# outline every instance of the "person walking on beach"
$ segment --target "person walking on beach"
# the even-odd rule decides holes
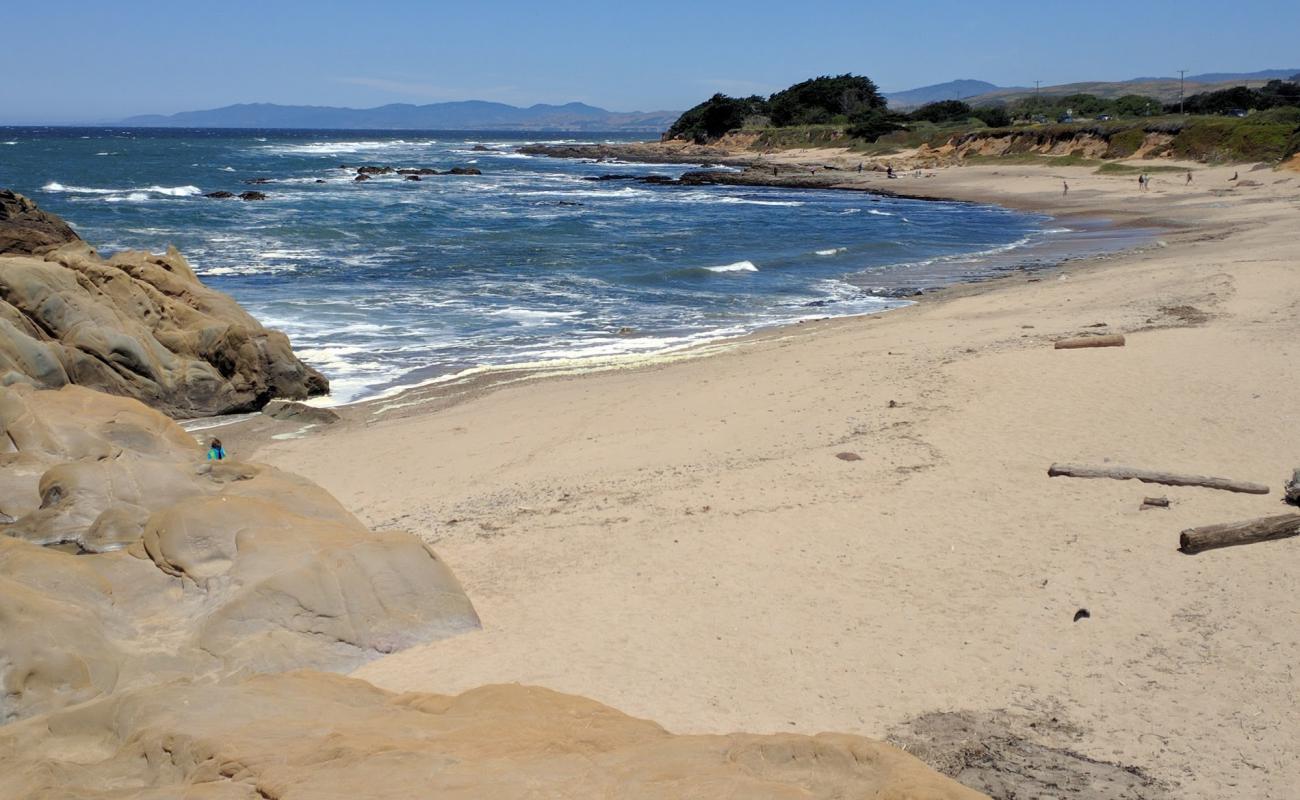
[[[1068,182],[1063,179],[1063,196],[1067,196],[1069,189]]]
[[[1140,173],[1138,177],[1139,191],[1141,191],[1146,187],[1144,186],[1145,180],[1145,175]]]
[[[1193,181],[1193,176],[1190,170],[1186,175],[1186,181],[1185,185],[1191,185]]]
[[[212,438],[207,455],[207,460],[224,460],[226,457],[226,453],[220,439]]]

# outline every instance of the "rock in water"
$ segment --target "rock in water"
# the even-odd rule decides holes
[[[0,722],[53,710],[111,692],[185,677],[222,676],[239,670],[280,671],[302,667],[349,670],[377,656],[478,627],[477,615],[452,573],[426,544],[408,533],[369,530],[321,488],[304,479],[261,465],[234,461],[208,462],[193,438],[172,421],[134,400],[107,396],[75,385],[52,391],[0,387],[0,440],[9,452],[0,455],[0,511],[17,520],[0,531]]]
[[[0,189],[0,254],[34,255],[70,242],[81,241],[79,237],[66,222],[57,216],[40,210],[31,200],[10,190]]]
[[[247,201],[264,200],[268,197],[265,193],[258,191],[250,191],[241,192],[238,196],[241,200]]]
[[[92,800],[177,797],[250,800],[262,798],[438,798],[444,800],[576,798],[775,798],[892,800],[988,800],[982,795],[934,772],[908,753],[881,742],[844,734],[679,735],[596,702],[542,688],[516,685],[487,685],[454,697],[419,693],[393,694],[356,679],[307,671],[281,675],[261,675],[214,684],[177,683],[123,693],[0,730],[0,753],[5,753],[6,769],[0,772],[0,796]]]
[[[162,255],[127,251],[103,260],[58,217],[39,210],[24,197],[0,192],[0,242],[11,249],[0,253],[0,385],[29,384],[44,389],[76,384],[139,399],[177,418],[256,410],[273,398],[303,399],[328,392],[328,380],[294,356],[285,334],[264,328],[228,296],[203,285],[175,248]]]

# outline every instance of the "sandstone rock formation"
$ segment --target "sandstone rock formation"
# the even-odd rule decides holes
[[[164,255],[125,251],[104,260],[57,217],[41,211],[20,195],[0,192],[0,375],[0,385],[28,384],[45,389],[76,384],[139,399],[173,416],[186,417],[256,410],[275,397],[300,399],[328,392],[328,380],[294,356],[285,335],[263,327],[230,297],[203,285],[182,256],[172,248]]]
[[[30,199],[9,190],[0,189],[0,254],[10,253],[28,255],[37,254],[69,242],[80,241],[80,237],[59,217],[40,210]]]
[[[279,671],[306,666],[346,670],[384,653],[478,627],[477,615],[452,574],[426,545],[407,533],[370,531],[319,487],[299,477],[253,463],[205,461],[195,439],[170,420],[132,399],[112,397],[73,385],[50,392],[21,386],[0,389],[0,513],[13,522],[0,525],[0,722],[46,712],[112,692],[185,676],[224,675],[236,670]]]
[[[308,798],[415,798],[464,799],[679,798],[856,798],[862,800],[978,800],[984,796],[934,772],[912,756],[889,745],[849,735],[681,736],[590,700],[523,686],[486,686],[455,697],[421,694],[394,695],[354,679],[304,671],[212,684],[179,683],[125,692],[0,730],[0,796],[43,800],[177,797],[252,800]]]

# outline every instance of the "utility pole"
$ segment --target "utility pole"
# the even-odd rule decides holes
[[[1184,108],[1184,96],[1185,74],[1187,70],[1181,68],[1180,73],[1180,115],[1185,115]]]

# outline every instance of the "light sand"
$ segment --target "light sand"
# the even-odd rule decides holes
[[[1291,798],[1300,779],[1297,663],[1300,651],[1300,539],[1185,556],[1175,550],[1183,527],[1281,513],[1280,485],[1300,461],[1300,175],[1240,170],[1255,185],[1229,189],[1232,169],[1198,169],[1192,188],[1178,175],[1157,174],[1153,191],[1139,196],[1135,178],[1038,167],[966,167],[888,182],[890,189],[1132,219],[1160,218],[1187,226],[1140,252],[971,290],[882,315],[801,325],[740,341],[709,358],[502,387],[455,404],[427,402],[379,413],[380,403],[352,409],[353,422],[262,448],[257,457],[316,479],[371,526],[409,528],[431,540],[464,583],[485,630],[394,654],[355,673],[383,687],[450,693],[487,683],[517,681],[582,694],[681,732],[845,731],[879,737],[904,720],[928,711],[1005,709],[1072,724],[1078,732],[1040,735],[1093,757],[1141,766],[1188,798]],[[1262,481],[1276,487],[1269,497],[1046,476],[1050,462],[1105,462]],[[1052,340],[1092,330],[1127,333],[1126,348],[1054,352]],[[1174,502],[1169,510],[1139,511],[1142,496],[1164,494]]]

